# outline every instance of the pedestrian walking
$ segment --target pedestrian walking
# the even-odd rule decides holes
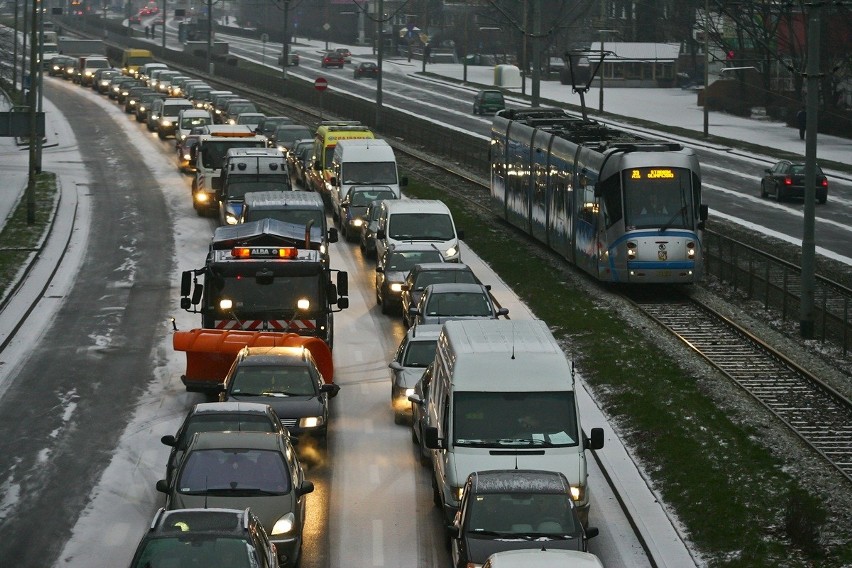
[[[146,38],[150,38],[150,28],[147,24],[144,29]]]
[[[806,111],[803,105],[796,115],[799,131],[800,139],[804,140],[805,138],[806,127],[807,119]]]

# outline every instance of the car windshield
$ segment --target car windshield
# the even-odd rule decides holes
[[[253,449],[199,449],[188,453],[176,484],[178,492],[186,494],[214,495],[245,494],[263,494],[282,495],[290,492],[291,484],[288,470],[280,453],[276,451]]]
[[[568,492],[561,494],[496,493],[478,494],[468,502],[466,517],[467,530],[471,533],[496,533],[500,535],[520,535],[533,533],[538,534],[565,535],[578,532]]]
[[[180,129],[188,130],[196,126],[203,126],[211,124],[210,116],[199,116],[197,117],[184,117],[181,122]]]
[[[238,367],[233,377],[229,388],[231,394],[245,396],[315,396],[317,392],[316,378],[311,375],[309,368],[305,366],[244,365]]]
[[[472,271],[466,270],[432,270],[419,272],[414,283],[414,290],[423,290],[427,286],[432,284],[447,283],[478,283],[476,278]]]
[[[148,568],[192,566],[203,566],[207,568],[252,568],[256,566],[250,544],[241,538],[190,532],[183,533],[181,528],[175,527],[172,534],[149,540],[131,568]]]
[[[393,191],[389,189],[385,189],[381,190],[360,190],[351,192],[350,201],[351,205],[355,207],[365,207],[375,200],[380,199],[394,199],[395,195]]]
[[[233,148],[259,148],[264,146],[263,141],[243,141],[238,139],[224,141],[214,140],[205,140],[201,147],[202,163],[206,168],[219,169],[222,167],[224,159],[228,149]]]
[[[429,295],[424,311],[426,316],[455,317],[493,317],[491,302],[484,292],[442,292]]]
[[[624,216],[626,226],[630,229],[636,229],[656,227],[673,228],[690,228],[693,224],[693,200],[690,175],[688,171],[680,168],[633,168],[623,172],[622,177],[625,207]],[[618,204],[613,201],[610,213],[612,218],[617,218]],[[610,210],[610,202],[606,203]]]
[[[436,350],[437,340],[430,340],[426,341],[413,341],[409,342],[402,360],[402,365],[405,367],[426,368],[434,359]]]
[[[393,184],[397,183],[396,163],[392,162],[343,162],[341,177],[344,184],[374,184],[378,185]]]
[[[440,262],[443,260],[439,251],[434,249],[419,251],[392,251],[388,256],[384,269],[388,272],[407,272],[415,265],[420,263],[435,262]]]
[[[312,222],[312,227],[316,229],[322,227],[325,219],[325,215],[323,211],[319,210],[268,209],[252,209],[247,215],[245,221],[248,222],[269,218],[303,227]]]
[[[306,138],[311,136],[310,131],[306,128],[278,128],[275,132],[275,138],[278,144],[291,143],[296,140]]]
[[[398,213],[391,216],[389,221],[388,236],[396,240],[436,240],[445,241],[455,238],[455,233],[450,216],[444,213]]]
[[[453,410],[452,438],[454,445],[471,446],[484,445],[500,447],[509,446],[575,446],[579,441],[573,391],[549,392],[486,392],[456,391],[453,398]]]
[[[273,424],[268,416],[259,414],[232,414],[216,413],[207,415],[199,414],[191,418],[181,433],[181,438],[177,442],[177,448],[185,450],[189,442],[194,434],[200,432],[243,431],[274,432]]]

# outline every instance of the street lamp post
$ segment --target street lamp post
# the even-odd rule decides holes
[[[704,59],[703,82],[704,83],[702,101],[703,99],[703,134],[705,138],[709,136],[709,103],[707,93],[708,93],[709,73],[709,0],[705,0],[704,29]]]
[[[604,113],[604,76],[605,72],[604,57],[605,57],[604,40],[605,34],[610,33],[618,34],[618,30],[606,29],[598,30],[600,34],[600,62],[601,60],[599,80],[600,84],[599,97],[599,112]]]
[[[284,0],[284,33],[282,49],[282,79],[287,80],[287,75],[289,63],[289,44],[290,40],[289,27],[289,8],[290,0]]]
[[[375,126],[376,130],[380,130],[382,126],[382,115],[383,93],[382,89],[384,40],[383,35],[384,21],[383,0],[378,0],[377,25],[377,36],[378,40],[377,49],[377,66],[378,70],[376,90],[376,107]]]

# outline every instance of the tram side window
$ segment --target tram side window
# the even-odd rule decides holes
[[[620,186],[620,180],[618,175],[614,175],[599,183],[602,199],[603,207],[603,211],[606,227],[608,228],[620,221],[623,217],[623,213]]]

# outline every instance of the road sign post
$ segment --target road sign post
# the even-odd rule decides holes
[[[320,105],[320,120],[323,120],[323,92],[327,89],[328,85],[327,80],[323,77],[317,77],[314,82],[314,87],[319,93]]]

